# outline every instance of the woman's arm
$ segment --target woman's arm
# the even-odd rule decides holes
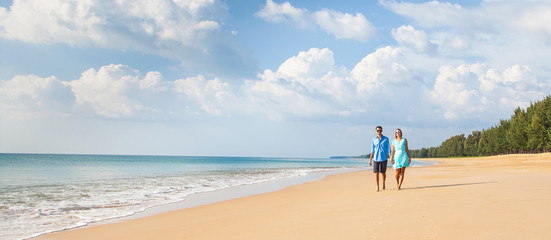
[[[410,150],[409,152],[408,142],[406,138],[405,140],[406,152],[408,156],[409,162],[410,163],[411,163]]]
[[[393,157],[395,153],[394,144],[391,144],[391,152],[390,159],[392,164],[394,164],[394,162]]]

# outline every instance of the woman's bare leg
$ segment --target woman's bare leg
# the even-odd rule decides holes
[[[406,167],[404,167],[400,169],[400,173],[401,177],[399,184],[398,189],[401,189],[402,184],[404,179],[404,175],[405,173]]]
[[[399,189],[400,182],[399,181],[400,177],[401,169],[396,169],[395,172],[395,176],[397,183],[397,188]]]

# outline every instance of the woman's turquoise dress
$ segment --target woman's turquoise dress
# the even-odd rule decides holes
[[[393,169],[399,169],[405,167],[409,167],[409,159],[408,155],[406,151],[406,145],[405,143],[406,141],[404,137],[401,141],[396,141],[396,139],[395,138],[392,142],[395,150],[394,159]]]

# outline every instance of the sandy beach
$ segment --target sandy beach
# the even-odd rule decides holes
[[[40,236],[36,239],[240,239],[462,239],[551,239],[551,225],[548,220],[551,213],[551,153],[540,154],[510,155],[477,158],[429,159],[441,163],[435,166],[407,169],[402,190],[397,190],[393,168],[387,170],[386,190],[377,192],[373,172],[365,171],[331,175],[319,181],[292,186],[283,190],[164,213],[148,217],[69,230]]]

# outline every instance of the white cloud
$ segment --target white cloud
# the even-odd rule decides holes
[[[551,3],[548,1],[538,1],[535,6],[531,6],[525,11],[520,14],[520,18],[516,21],[513,21],[511,24],[519,29],[518,30],[531,32],[533,34],[537,35],[541,35],[542,38],[549,43],[551,43],[551,19],[548,17],[551,16]],[[526,5],[532,5],[531,3]]]
[[[216,1],[190,1],[186,4],[177,4],[182,2],[176,2],[165,0],[143,1],[133,1],[125,0],[113,2],[52,0],[47,2],[34,0],[16,0],[7,12],[4,8],[1,25],[3,29],[0,36],[11,39],[17,39],[25,42],[40,43],[65,43],[78,46],[86,46],[92,44],[106,47],[121,48],[133,47],[139,49],[153,47],[151,46],[140,46],[133,37],[142,37],[151,36],[154,40],[179,42],[183,45],[197,45],[208,32],[219,29],[217,21],[213,19],[204,19],[201,14],[205,11],[216,11]]]
[[[456,36],[449,41],[449,46],[454,49],[463,50],[468,49],[469,47],[469,45],[467,41],[462,38],[458,36]]]
[[[255,64],[229,32],[225,31],[220,27],[228,9],[225,4],[217,0],[155,0],[87,1],[77,1],[55,0],[50,1],[32,0],[15,0],[9,9],[0,8],[0,37],[38,44],[52,44],[61,43],[79,47],[97,47],[121,50],[133,50],[161,56],[180,61],[188,72],[202,71],[217,74],[229,74],[237,71],[241,73],[254,70]]]
[[[136,119],[177,118],[205,113],[212,115],[231,115],[238,103],[234,95],[234,91],[228,82],[223,82],[218,79],[207,80],[203,75],[170,81],[164,80],[162,74],[158,72],[147,72],[144,77],[138,70],[132,69],[127,66],[111,64],[102,67],[98,70],[91,68],[82,73],[79,79],[63,82],[54,77],[43,78],[32,75],[22,76],[17,76],[7,81],[0,81],[0,107],[4,116],[13,117],[30,117],[48,112],[53,112],[53,114],[95,115],[107,118]]]
[[[158,73],[149,73],[146,78],[141,78],[139,72],[122,65],[110,65],[101,67],[99,70],[91,69],[85,71],[79,79],[69,82],[75,97],[77,106],[82,107],[91,107],[95,113],[102,116],[115,118],[126,117],[134,117],[138,112],[143,111],[155,112],[156,109],[146,106],[144,102],[140,98],[150,89],[154,91],[162,91],[163,87],[156,88],[159,84],[161,75]]]
[[[376,94],[385,86],[389,84],[406,84],[408,79],[412,77],[409,71],[405,66],[399,63],[400,58],[402,58],[401,49],[388,46],[387,47],[381,48],[363,58],[360,63],[357,64],[351,72],[351,77],[355,82],[357,91],[361,93]]]
[[[4,81],[0,80],[0,115],[8,118],[12,118],[16,119],[33,117],[37,115],[48,114],[64,114],[70,112],[73,100],[70,88],[67,83],[59,80],[55,77],[42,78],[34,75],[17,76],[8,81]]]
[[[306,52],[304,51],[299,52],[299,54],[288,59],[283,63],[279,67],[277,71],[286,77],[290,77],[299,81],[300,81],[306,78],[320,78],[322,77],[334,68],[334,63],[333,52],[327,48],[321,49],[313,48]]]
[[[186,68],[181,79],[166,79],[157,71],[141,72],[128,66],[112,64],[84,71],[81,76],[69,81],[62,81],[55,76],[18,75],[8,80],[0,80],[0,121],[12,123],[27,119],[34,124],[49,119],[59,126],[69,122],[82,127],[81,119],[111,124],[111,129],[116,130],[130,122],[137,123],[135,128],[126,129],[143,130],[141,123],[147,122],[157,126],[142,136],[150,136],[160,130],[174,135],[170,142],[180,142],[182,135],[199,136],[208,131],[216,132],[215,136],[201,142],[188,138],[189,148],[205,148],[228,143],[223,141],[243,132],[246,139],[270,139],[290,125],[300,126],[281,134],[296,134],[296,143],[307,142],[317,132],[324,132],[327,125],[356,124],[362,129],[376,121],[389,125],[413,126],[423,132],[418,135],[438,143],[464,126],[468,130],[487,126],[502,117],[507,118],[517,106],[525,107],[549,94],[551,87],[551,71],[548,64],[551,52],[550,5],[547,1],[532,1],[528,4],[517,1],[484,1],[478,6],[466,8],[458,4],[434,1],[419,4],[395,1],[379,1],[386,7],[396,13],[412,20],[395,26],[391,33],[397,43],[372,50],[351,69],[338,65],[333,52],[327,48],[313,48],[298,52],[273,69],[265,69],[256,77],[232,79],[218,73],[225,70],[231,72],[247,65],[247,58],[235,42],[236,31],[224,31],[224,16],[228,13],[225,4],[217,0],[87,1],[50,1],[16,0],[10,8],[0,8],[0,38],[43,44],[64,44],[76,47],[97,47],[124,50],[134,50],[176,59]],[[315,28],[339,39],[366,41],[373,37],[375,29],[364,15],[325,10],[313,11],[267,0],[265,7],[255,15],[269,22],[288,24],[298,28]],[[176,131],[169,126],[150,119],[160,119],[186,124]],[[313,122],[321,123],[307,135],[299,130]],[[249,130],[251,124],[262,132],[269,127],[268,137],[258,138],[258,131]],[[331,138],[345,131],[335,131],[322,136]],[[66,127],[67,136],[73,136],[75,127]],[[237,148],[251,142],[231,142]],[[442,133],[426,136],[428,130]],[[343,134],[341,142],[349,141],[347,134]],[[436,125],[445,126],[452,130],[440,130]],[[355,132],[358,140],[365,134]],[[218,137],[222,131],[230,137]],[[19,142],[25,144],[27,140],[21,137]],[[26,128],[25,124],[18,124],[20,129]],[[176,149],[185,144],[174,144]],[[136,147],[129,143],[129,150]]]
[[[376,115],[378,120],[400,125],[410,122],[414,122],[422,124],[436,121],[427,116],[433,115],[432,109],[428,108],[430,102],[429,93],[429,86],[425,85],[422,78],[417,75],[426,70],[424,69],[419,69],[414,66],[409,66],[408,63],[409,58],[415,58],[413,53],[398,47],[387,46],[378,49],[374,52],[369,54],[365,57],[354,67],[350,73],[350,78],[355,87],[355,98],[351,104],[355,104],[356,108],[364,112],[369,116]]]
[[[362,42],[364,42],[372,38],[376,33],[375,27],[366,19],[364,15],[357,13],[354,15],[347,13],[343,13],[330,10],[322,10],[314,13],[314,17],[317,24],[323,29],[334,36],[339,39],[353,39]]]
[[[256,16],[261,18],[267,21],[277,23],[283,22],[295,24],[303,28],[309,25],[308,15],[308,11],[305,9],[299,9],[292,6],[289,2],[285,2],[281,4],[274,3],[272,0],[267,0],[265,7],[255,14]]]
[[[249,102],[259,103],[259,109],[267,108],[269,117],[279,119],[290,117],[332,116],[341,114],[341,109],[338,103],[348,102],[351,92],[345,81],[347,71],[334,65],[333,52],[327,48],[323,49],[312,48],[308,51],[301,52],[296,56],[291,57],[281,64],[277,71],[266,70],[264,73],[259,75],[261,81],[247,81],[244,86],[245,91]]]
[[[277,23],[284,22],[302,28],[313,26],[317,26],[339,39],[351,39],[362,42],[366,42],[376,35],[376,28],[367,20],[363,14],[359,13],[354,14],[338,12],[333,10],[322,10],[312,13],[306,9],[301,9],[293,7],[288,1],[280,4],[276,3],[271,0],[266,0],[266,6],[254,15],[267,21]]]
[[[457,67],[449,66],[444,66],[440,68],[432,93],[433,102],[441,106],[445,111],[445,117],[448,119],[454,119],[458,117],[459,111],[464,111],[465,114],[470,114],[477,110],[483,109],[477,98],[478,94],[477,73],[480,74],[480,65],[462,65]]]
[[[479,64],[453,64],[441,66],[433,79],[423,79],[422,74],[431,69],[433,65],[411,65],[407,60],[424,54],[405,50],[400,47],[385,46],[367,55],[351,70],[336,65],[332,50],[314,48],[301,52],[283,62],[276,71],[266,70],[256,78],[233,83],[219,78],[209,79],[202,75],[174,80],[165,80],[161,73],[153,71],[143,74],[136,70],[123,65],[109,65],[83,72],[80,78],[65,83],[54,77],[44,78],[31,75],[17,76],[10,80],[0,82],[1,106],[4,118],[14,113],[22,117],[36,109],[42,109],[35,114],[52,113],[90,116],[96,115],[102,118],[135,119],[178,119],[203,116],[267,118],[281,120],[333,119],[338,118],[360,119],[377,113],[379,121],[388,121],[399,125],[408,122],[437,123],[444,119],[451,121],[460,121],[476,119],[495,119],[496,115],[508,113],[520,103],[525,105],[546,95],[545,91],[551,87],[551,80],[541,80],[530,66],[524,65],[514,65],[501,69]]]
[[[110,118],[151,118],[182,117],[201,114],[203,112],[213,115],[230,115],[236,102],[234,94],[230,84],[216,79],[208,80],[202,75],[167,82],[159,72],[148,72],[143,78],[139,72],[124,65],[109,65],[101,67],[98,71],[90,69],[83,73],[80,79],[69,82],[76,99],[76,103],[80,108],[89,107],[98,115]]]
[[[392,35],[396,41],[400,44],[404,46],[410,47],[420,52],[427,53],[435,53],[437,47],[434,43],[430,42],[426,33],[422,31],[416,30],[411,24],[406,26],[402,26],[396,29],[392,29]]]
[[[300,85],[289,83],[284,80],[272,79],[273,73],[268,69],[263,75],[262,81],[246,81],[243,87],[247,102],[249,103],[247,111],[252,110],[252,113],[265,115],[271,119],[277,120],[292,119],[301,119],[315,117],[322,117],[334,115],[335,110],[325,102],[323,98],[317,98],[302,89]]]
[[[469,11],[458,4],[454,4],[447,2],[431,1],[423,3],[398,2],[390,0],[380,0],[379,2],[396,13],[413,19],[419,25],[428,28],[442,26],[457,26],[464,25],[466,21],[470,22],[468,17],[473,17],[464,13]]]
[[[510,68],[506,69],[503,74],[503,82],[507,84],[507,83],[511,83],[515,84],[516,82],[515,88],[519,90],[524,91],[530,88],[537,87],[537,81],[531,70],[529,66],[523,66],[515,65]]]
[[[326,96],[339,102],[343,102],[348,101],[352,87],[347,80],[348,73],[345,68],[336,66],[332,51],[326,48],[323,49],[313,48],[311,50],[299,52],[299,54],[288,59],[280,65],[274,76],[269,76],[265,74],[260,77],[263,79],[281,79],[289,83],[296,84],[299,90],[306,89],[308,93]]]
[[[183,94],[184,99],[197,103],[203,111],[213,115],[231,115],[234,105],[237,104],[236,99],[229,83],[218,80],[220,79],[206,80],[204,76],[200,75],[198,76],[174,81],[174,90],[178,93]]]
[[[420,3],[389,1],[380,0],[381,4],[396,13],[413,20],[411,30],[418,31],[421,27],[428,40],[438,46],[438,53],[430,59],[425,59],[419,64],[430,65],[438,59],[438,64],[424,69],[429,73],[439,68],[438,73],[434,75],[436,80],[432,96],[442,97],[444,102],[452,107],[436,104],[446,110],[449,119],[464,119],[470,113],[478,113],[474,116],[490,115],[497,108],[504,112],[516,107],[519,102],[524,106],[530,101],[545,96],[542,86],[548,86],[550,72],[547,65],[548,57],[551,52],[551,39],[550,22],[551,2],[535,0],[529,3],[518,1],[483,1],[480,5],[466,8],[458,4],[435,1]],[[396,29],[394,36],[402,46],[423,49],[424,36],[410,33],[416,41],[400,35]],[[445,94],[447,88],[453,88],[454,92],[448,95]],[[473,73],[473,68],[478,65],[481,70]],[[420,59],[415,55],[409,54],[407,58]],[[454,101],[446,101],[446,99],[453,96]],[[474,85],[463,84],[466,80]],[[414,63],[410,63],[405,66],[412,67]],[[498,107],[490,108],[491,103]],[[509,102],[502,99],[514,99]]]
[[[144,77],[139,71],[124,65],[106,65],[96,70],[92,68],[83,72],[80,78],[66,82],[61,82],[54,77],[44,78],[33,76],[17,76],[10,80],[1,82],[0,91],[5,93],[2,107],[6,114],[24,109],[30,111],[35,108],[42,108],[49,111],[59,111],[49,106],[60,102],[67,106],[62,111],[77,115],[95,115],[105,118],[127,119],[184,118],[191,116],[210,115],[230,117],[235,115],[264,116],[274,119],[297,119],[348,114],[345,104],[349,104],[354,89],[347,81],[347,72],[345,68],[334,66],[333,52],[328,49],[318,49],[314,48],[290,58],[282,64],[275,73],[268,69],[255,80],[245,80],[240,84],[224,81],[217,78],[208,79],[201,75],[170,81],[165,80],[160,72],[147,72]],[[65,99],[59,99],[62,95],[57,92],[65,91]],[[39,104],[41,101],[52,104]]]
[[[535,0],[528,3],[521,1],[484,1],[478,6],[470,8],[465,8],[458,4],[454,4],[447,2],[432,1],[423,3],[417,3],[401,2],[380,0],[380,3],[398,14],[411,18],[418,25],[427,28],[447,28],[448,31],[474,36],[481,34],[505,34],[510,33],[521,34],[529,34],[541,40],[551,43],[551,31],[549,15],[551,14],[551,2],[543,0]]]
[[[464,64],[456,67],[450,66],[442,66],[439,71],[433,90],[431,91],[432,103],[444,110],[444,117],[450,120],[479,118],[485,115],[491,115],[497,112],[509,112],[518,106],[527,107],[528,103],[536,99],[540,99],[548,94],[545,90],[551,82],[538,82],[530,68],[526,66],[514,65],[500,72],[498,69],[489,68],[480,64]]]

